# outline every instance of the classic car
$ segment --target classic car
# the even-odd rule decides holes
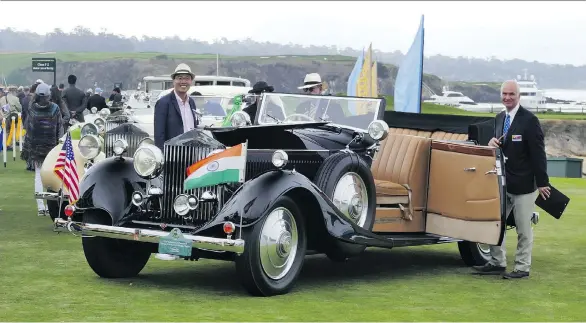
[[[55,230],[69,232],[82,237],[82,247],[88,264],[98,276],[110,278],[132,277],[139,274],[153,253],[165,253],[187,260],[205,258],[233,261],[242,286],[252,295],[268,296],[286,293],[294,286],[307,254],[322,253],[335,262],[358,256],[368,247],[388,248],[453,242],[458,244],[463,262],[468,265],[485,264],[488,258],[480,246],[484,244],[497,245],[502,242],[505,230],[504,167],[499,149],[477,145],[469,139],[453,141],[390,132],[385,120],[385,99],[272,93],[263,93],[258,112],[253,120],[241,110],[231,116],[233,126],[198,128],[167,141],[162,151],[152,144],[142,143],[132,157],[123,156],[127,140],[119,139],[115,144],[118,149],[115,154],[90,168],[80,184],[80,201],[65,208],[67,219],[55,219]],[[183,189],[188,166],[244,142],[246,146],[245,173],[240,181],[189,190]],[[278,98],[284,106],[274,106],[269,98]]]
[[[86,170],[94,163],[98,162],[106,157],[104,153],[99,152],[88,159],[87,150],[84,148],[87,144],[87,136],[90,135],[94,137],[99,146],[103,146],[103,137],[106,126],[106,117],[110,114],[109,110],[104,109],[98,113],[94,107],[91,112],[84,116],[85,122],[78,122],[73,118],[70,126],[67,130],[71,135],[75,159],[77,166],[77,171],[81,179]],[[64,134],[57,145],[50,151],[43,162],[41,169],[41,179],[43,187],[43,192],[35,192],[35,199],[46,199],[47,207],[52,221],[61,214],[65,219],[63,211],[69,194],[66,188],[62,189],[62,182],[56,175],[53,170],[55,164],[62,149],[63,143],[67,134]],[[58,206],[61,199],[61,207]]]

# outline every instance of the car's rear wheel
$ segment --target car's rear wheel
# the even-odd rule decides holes
[[[372,175],[370,168],[364,160],[356,154],[341,152],[328,157],[324,161],[320,167],[316,175],[315,183],[333,202],[347,219],[366,230],[372,230],[374,224],[376,208],[376,191]],[[360,255],[366,248],[366,246],[344,242],[334,238],[326,250],[326,254],[332,261],[343,261],[351,257]]]
[[[275,202],[273,206],[262,219],[251,228],[247,228],[243,233],[245,241],[245,251],[235,259],[236,267],[240,281],[249,294],[256,296],[270,296],[284,294],[291,290],[301,270],[306,253],[307,244],[304,219],[297,204],[288,196],[281,196]]]
[[[480,266],[484,265],[489,261],[491,257],[490,250],[490,246],[486,244],[479,243],[466,241],[459,241],[458,244],[458,248],[462,259],[467,266]]]
[[[133,241],[100,237],[88,237],[84,236],[82,239],[82,244],[86,260],[94,272],[99,276],[105,278],[127,278],[136,276],[144,268],[150,257],[151,253],[149,246],[142,243]],[[109,216],[100,210],[86,210],[83,216],[83,223],[110,225]]]

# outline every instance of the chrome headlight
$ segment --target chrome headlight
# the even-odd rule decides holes
[[[287,163],[288,161],[288,156],[286,152],[282,150],[278,150],[273,153],[272,158],[272,162],[275,167],[280,168],[284,167]]]
[[[123,154],[127,149],[128,148],[128,144],[126,140],[122,139],[118,139],[114,142],[113,146],[113,150],[115,155],[119,156]]]
[[[369,124],[368,128],[368,132],[369,136],[375,140],[380,140],[378,141],[384,140],[387,136],[389,131],[389,127],[385,121],[379,120],[374,120]]]
[[[97,117],[93,122],[94,125],[97,126],[98,131],[101,133],[103,133],[105,130],[105,120],[103,118]]]
[[[155,144],[154,140],[149,137],[148,137],[146,138],[145,138],[140,141],[138,146],[140,146],[144,144],[146,144],[155,145]]]
[[[98,127],[95,125],[91,123],[87,123],[81,127],[81,135],[82,137],[88,135],[98,135]]]
[[[183,216],[187,214],[190,210],[192,210],[196,209],[199,204],[199,200],[194,196],[192,195],[180,194],[175,198],[173,206],[175,212],[181,216]]]
[[[245,126],[251,123],[251,120],[249,115],[245,112],[241,111],[236,111],[231,117],[230,122],[231,120],[231,125],[235,127],[240,127]]]
[[[109,114],[110,116],[111,112],[110,109],[106,108],[102,108],[99,112],[99,115],[104,118],[106,118]]]
[[[97,108],[96,107],[92,107],[90,110],[92,114],[95,114],[97,112]]]
[[[101,151],[101,144],[99,138],[95,135],[86,135],[81,138],[78,144],[78,147],[80,151],[81,156],[86,159],[90,160],[98,156]]]
[[[138,148],[134,154],[133,166],[138,175],[145,178],[153,178],[159,175],[162,170],[163,162],[163,154],[159,148],[154,145],[144,143]]]

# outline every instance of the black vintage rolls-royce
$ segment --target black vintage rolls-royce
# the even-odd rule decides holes
[[[56,230],[83,234],[82,245],[88,263],[98,276],[112,278],[131,277],[139,274],[153,253],[167,254],[188,260],[207,258],[234,261],[241,283],[250,294],[267,296],[286,293],[292,288],[308,253],[324,253],[335,262],[359,255],[369,246],[388,248],[458,241],[465,264],[484,264],[488,259],[479,244],[501,244],[505,230],[503,172],[499,150],[462,141],[436,140],[423,136],[389,133],[389,127],[383,119],[386,105],[385,99],[272,93],[263,93],[257,113],[252,117],[240,110],[231,116],[232,127],[207,127],[193,130],[165,142],[163,152],[151,143],[142,142],[131,157],[124,156],[129,144],[121,138],[115,142],[114,155],[94,165],[86,173],[80,184],[80,201],[64,208],[68,219],[55,219]],[[187,168],[194,163],[225,149],[245,142],[247,147],[244,181],[189,190],[183,189]]]

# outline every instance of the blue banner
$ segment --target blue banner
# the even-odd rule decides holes
[[[406,54],[401,63],[398,70],[395,82],[394,97],[394,110],[400,112],[421,113],[421,96],[423,68],[424,34],[424,17],[422,14],[420,25],[414,40],[409,50]]]

